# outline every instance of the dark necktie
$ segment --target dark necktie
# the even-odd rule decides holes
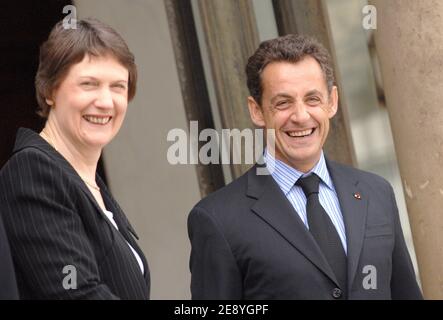
[[[310,233],[312,234],[323,253],[336,276],[343,292],[346,292],[347,278],[347,268],[346,255],[337,231],[327,213],[321,205],[319,201],[319,185],[320,179],[316,174],[312,174],[306,177],[300,178],[296,183],[296,185],[300,186],[305,194],[307,199],[307,203],[306,207],[308,224]]]

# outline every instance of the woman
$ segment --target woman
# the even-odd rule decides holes
[[[40,62],[36,77],[36,93],[39,106],[39,114],[47,119],[44,129],[38,134],[28,129],[19,129],[12,157],[0,172],[0,208],[9,238],[18,282],[20,298],[28,299],[148,299],[150,284],[149,270],[143,254],[133,237],[138,238],[122,211],[96,172],[97,164],[104,146],[110,142],[120,129],[130,100],[134,97],[137,77],[134,58],[124,41],[112,28],[94,19],[77,21],[77,29],[64,29],[61,21],[56,24],[40,51]]]

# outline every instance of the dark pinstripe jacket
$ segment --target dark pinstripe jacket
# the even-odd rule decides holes
[[[18,299],[18,293],[12,259],[10,252],[9,243],[4,229],[3,222],[0,215],[0,300],[14,300]]]
[[[148,299],[150,286],[149,269],[145,258],[134,238],[138,238],[126,217],[98,175],[97,180],[107,209],[113,212],[119,231],[115,229],[99,207],[90,191],[70,164],[42,138],[36,133],[28,129],[21,128],[18,132],[13,155],[0,172],[0,209],[9,239],[16,272],[20,298],[26,299]],[[137,251],[143,261],[145,272],[143,276],[137,261],[126,241]]]

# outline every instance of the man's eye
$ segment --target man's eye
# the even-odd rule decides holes
[[[288,104],[288,101],[286,100],[282,100],[284,101],[280,101],[276,103],[276,106],[279,107],[284,106]]]
[[[114,87],[122,89],[126,89],[126,86],[122,84],[115,84]]]
[[[312,104],[316,104],[320,102],[321,102],[319,98],[313,97],[311,98],[310,98],[306,101],[308,101],[308,103]]]

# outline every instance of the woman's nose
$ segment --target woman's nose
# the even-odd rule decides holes
[[[113,104],[112,94],[108,88],[104,88],[100,90],[99,91],[96,101],[95,100],[95,105],[100,108],[112,108]]]

